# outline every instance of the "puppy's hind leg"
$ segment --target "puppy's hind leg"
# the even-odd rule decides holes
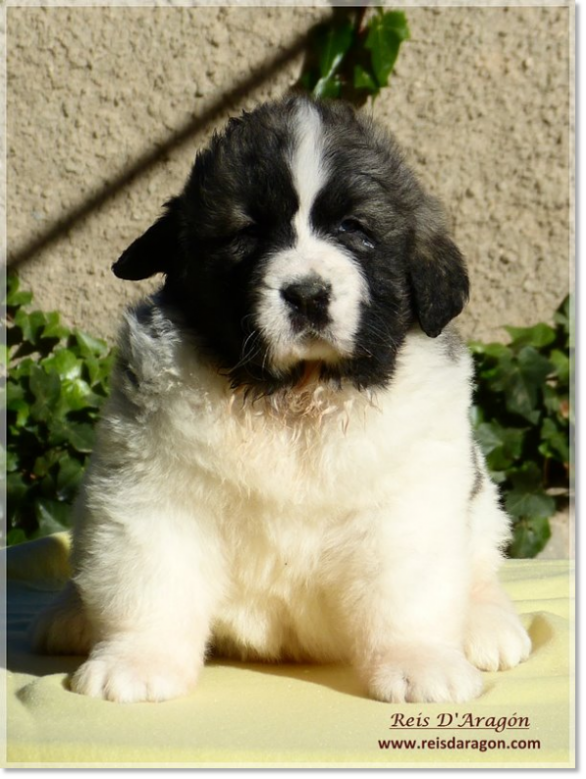
[[[473,587],[465,639],[465,652],[470,662],[478,668],[485,671],[503,670],[514,667],[528,658],[531,650],[531,641],[513,607],[495,576],[475,583]]]
[[[70,581],[54,602],[37,617],[31,626],[30,637],[34,651],[45,654],[59,654],[82,655],[89,653],[92,642],[92,630],[79,593],[74,583]]]
[[[521,623],[512,603],[499,582],[497,573],[502,557],[499,550],[509,538],[509,519],[498,505],[497,493],[487,474],[483,471],[480,490],[474,500],[472,508],[472,577],[468,618],[465,631],[465,652],[470,662],[483,671],[494,671],[512,668],[527,659],[531,650],[531,641]]]

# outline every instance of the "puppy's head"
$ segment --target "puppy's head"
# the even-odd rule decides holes
[[[235,385],[244,384],[267,390],[294,384],[311,369],[323,378],[349,379],[359,388],[385,385],[392,374],[396,355],[409,329],[417,320],[426,334],[434,338],[461,311],[468,294],[468,280],[462,256],[447,234],[439,205],[422,190],[403,160],[393,140],[343,103],[317,103],[298,97],[261,107],[230,122],[222,135],[216,135],[207,149],[199,153],[182,194],[168,203],[164,215],[120,257],[113,270],[122,279],[142,279],[161,271],[166,277],[162,300],[178,307],[217,363],[229,373]]]

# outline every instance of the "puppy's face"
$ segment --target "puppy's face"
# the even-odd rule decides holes
[[[446,234],[438,205],[424,194],[392,141],[345,104],[316,104],[304,98],[292,98],[280,103],[268,104],[234,121],[198,155],[183,194],[168,203],[165,215],[124,253],[113,269],[122,278],[141,279],[160,271],[167,275],[162,300],[178,307],[217,363],[230,374],[234,384],[246,384],[267,391],[296,383],[309,371],[324,378],[347,378],[360,388],[385,385],[392,374],[397,351],[416,318],[427,335],[436,336],[463,307],[469,288],[462,256]]]

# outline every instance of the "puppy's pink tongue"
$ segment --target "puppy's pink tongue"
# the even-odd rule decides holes
[[[299,380],[295,386],[298,390],[303,388],[312,381],[317,381],[319,378],[321,370],[321,363],[317,361],[305,361],[303,365],[303,371]]]

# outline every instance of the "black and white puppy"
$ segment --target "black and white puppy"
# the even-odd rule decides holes
[[[113,270],[123,279],[140,279],[165,273],[163,290],[125,317],[112,391],[77,507],[73,552],[74,578],[57,604],[37,623],[36,644],[47,652],[90,652],[71,682],[75,691],[116,701],[164,700],[187,693],[194,686],[207,652],[253,660],[343,661],[354,665],[370,695],[382,701],[466,701],[482,692],[481,670],[508,669],[528,657],[530,642],[496,577],[509,527],[469,427],[472,361],[450,324],[467,300],[468,280],[462,256],[448,235],[438,203],[424,193],[390,137],[346,105],[295,97],[263,106],[233,121],[198,155],[183,192],[167,204],[164,215],[122,255]]]

